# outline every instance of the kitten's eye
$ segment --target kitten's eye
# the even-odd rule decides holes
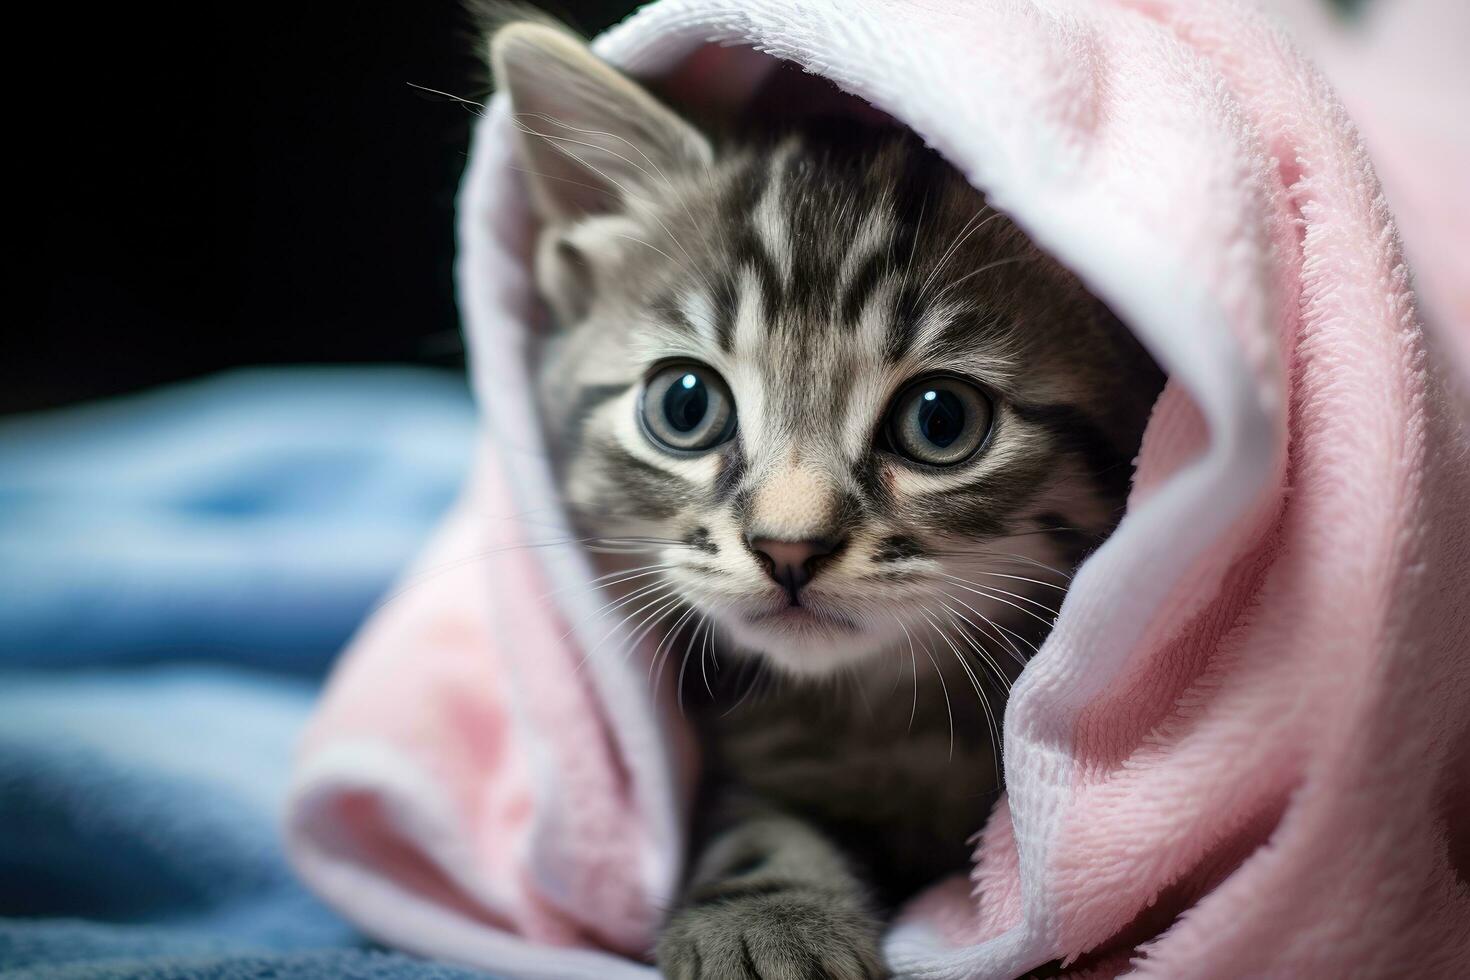
[[[984,444],[992,427],[993,409],[990,400],[973,384],[951,376],[934,376],[917,382],[904,389],[893,403],[886,424],[887,435],[893,449],[908,459],[929,466],[951,466],[967,460]]]
[[[640,411],[644,431],[660,448],[683,453],[703,452],[726,441],[735,434],[735,404],[725,383],[715,371],[703,365],[685,362],[666,366],[652,375],[645,385]]]

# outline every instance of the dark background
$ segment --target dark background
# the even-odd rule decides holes
[[[34,226],[11,236],[20,254],[11,294],[22,298],[0,328],[0,413],[34,409],[124,392],[237,365],[297,362],[401,362],[456,366],[462,357],[452,293],[453,198],[474,116],[453,102],[414,90],[410,82],[478,100],[488,88],[471,17],[458,0],[315,3],[52,6],[51,22],[13,33],[12,48],[36,45],[36,66],[21,81],[16,100],[31,138],[20,140],[34,177],[17,183],[17,207]],[[541,5],[585,33],[595,33],[627,14],[637,1],[563,0]],[[1338,0],[1342,8],[1360,8],[1364,0]]]
[[[25,299],[0,328],[0,413],[34,409],[123,392],[241,364],[390,361],[455,366],[462,358],[452,294],[453,198],[474,117],[460,105],[412,89],[410,82],[479,100],[488,88],[472,18],[458,0],[318,3],[56,6],[51,22],[11,38],[12,47],[31,37],[42,50],[19,101],[36,138],[23,142],[35,177],[20,183],[18,208],[36,227],[16,235],[20,274],[10,287]],[[583,32],[596,33],[628,13],[636,2],[568,2],[542,5]]]

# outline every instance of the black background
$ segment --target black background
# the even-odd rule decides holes
[[[240,364],[391,361],[455,366],[462,356],[452,294],[452,205],[474,116],[456,104],[412,89],[410,82],[478,100],[489,88],[472,18],[458,0],[382,3],[338,2],[57,7],[49,22],[11,35],[11,46],[38,45],[19,91],[29,177],[18,183],[16,210],[32,219],[11,238],[20,253],[0,354],[0,412],[33,409],[122,392]],[[586,33],[600,31],[635,7],[627,1],[550,4],[549,10]]]

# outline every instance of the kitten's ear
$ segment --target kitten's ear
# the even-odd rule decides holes
[[[490,40],[490,57],[497,85],[508,92],[520,137],[520,159],[527,172],[537,211],[545,222],[556,223],[617,209],[623,197],[653,196],[665,177],[710,165],[713,153],[708,139],[648,92],[594,55],[583,42],[560,30],[540,23],[520,22],[500,28]]]

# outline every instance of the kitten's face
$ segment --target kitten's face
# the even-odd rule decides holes
[[[537,257],[538,285],[559,323],[540,364],[541,400],[572,512],[587,533],[653,541],[656,574],[628,581],[651,597],[677,597],[712,619],[733,645],[797,675],[826,675],[878,655],[909,659],[944,634],[990,637],[990,652],[1015,650],[1059,601],[1067,570],[1115,523],[1157,377],[1122,327],[1066,273],[1040,254],[954,171],[907,136],[855,130],[838,137],[808,131],[717,152],[673,116],[629,127],[621,110],[585,127],[560,111],[526,116],[553,141],[591,129],[616,138],[607,151],[638,165],[615,174],[598,165],[613,190],[591,215],[547,201],[557,188],[539,187],[546,223]],[[650,152],[646,146],[682,142],[687,152]]]

